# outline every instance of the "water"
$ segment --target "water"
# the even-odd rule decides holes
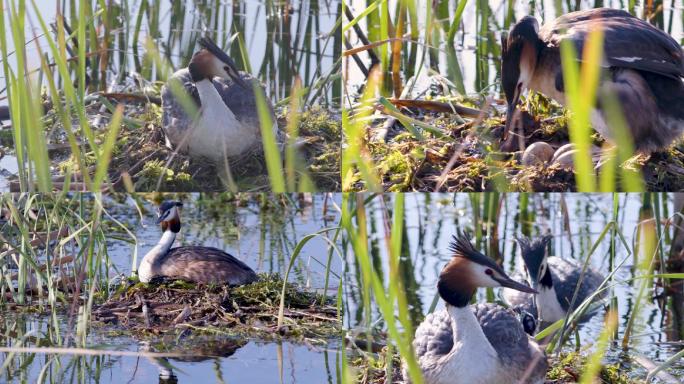
[[[484,39],[480,32],[480,1],[468,1],[463,13],[460,27],[455,38],[454,57],[450,57],[445,34],[438,26],[437,20],[431,25],[426,25],[427,12],[432,2],[425,0],[417,0],[416,5],[419,35],[417,41],[404,41],[403,56],[408,57],[408,46],[417,51],[415,68],[404,67],[406,60],[402,61],[401,72],[405,86],[409,74],[420,73],[418,91],[423,91],[427,77],[433,75],[430,70],[436,70],[454,84],[463,95],[481,94],[499,96],[499,59],[491,54],[481,57],[477,55],[477,48],[486,40],[500,45],[499,34],[508,29],[503,27],[509,1],[493,0],[483,3],[488,5],[494,21],[488,23],[487,30],[493,40]],[[568,3],[583,9],[593,8],[598,3],[593,1],[561,2],[553,0],[514,2],[514,12],[516,20],[528,15],[534,15],[542,25],[546,22],[553,20],[561,14],[568,12]],[[682,8],[663,1],[664,17],[664,26],[672,25],[671,36],[678,41],[684,40],[684,28],[682,22]],[[344,60],[347,88],[354,96],[354,90],[365,83],[366,78],[350,57]],[[366,0],[351,0],[347,2],[355,17],[368,6]],[[620,1],[602,1],[604,7],[626,9],[628,2]],[[363,45],[353,31],[345,35],[352,47],[358,47]],[[396,22],[397,0],[389,0],[388,7],[392,21]],[[460,1],[455,0],[450,0],[448,6],[451,20]],[[367,67],[370,62],[366,53],[362,53],[358,55],[365,63]],[[363,31],[368,31],[367,19],[365,18],[359,23]],[[436,35],[426,45],[426,31]],[[636,6],[638,16],[643,13],[643,8]],[[434,55],[435,62],[431,62],[430,54]],[[392,80],[386,77],[387,82]]]
[[[86,116],[100,143],[108,128],[110,100],[113,104],[126,105],[126,117],[136,120],[120,133],[118,143],[126,142],[126,132],[142,127],[137,136],[155,132],[161,122],[156,115],[162,112],[155,107],[163,82],[175,71],[187,66],[192,57],[200,48],[196,42],[202,36],[210,37],[231,56],[238,68],[251,74],[261,81],[277,112],[284,112],[293,89],[298,84],[302,89],[299,113],[318,105],[329,111],[332,122],[339,113],[339,92],[340,80],[335,69],[341,38],[339,26],[341,0],[303,0],[294,2],[265,0],[205,1],[157,1],[125,0],[117,2],[85,1],[34,1],[12,0],[5,6],[27,3],[24,24],[15,23],[25,33],[6,34],[9,72],[35,87],[42,86],[46,100],[51,98],[53,88],[60,100],[69,94],[65,84],[87,84],[85,91]],[[76,39],[67,39],[67,75],[60,72],[53,56],[63,55],[61,50],[50,50],[49,39],[55,40],[59,34],[51,31],[44,33],[40,19],[57,30],[64,20],[65,31],[78,31],[79,11],[90,7],[94,16],[85,16],[87,43],[81,43],[87,57],[85,78],[81,78],[77,64],[78,52]],[[62,163],[76,158],[68,158],[71,151],[65,146],[67,135],[58,111],[55,106],[41,122],[46,133],[46,145],[61,144],[63,150],[47,152],[52,169],[36,160],[37,174],[59,176]],[[9,103],[5,73],[0,68],[0,105]],[[163,137],[154,135],[133,150],[138,154],[158,143],[163,143]],[[74,124],[75,141],[86,142],[84,135],[89,130]],[[234,171],[238,184],[249,190],[259,190],[260,185],[255,187],[241,182],[240,173]],[[146,165],[154,165],[150,156],[143,161],[132,161],[144,170]],[[26,63],[18,63],[17,47],[26,52]],[[41,59],[44,55],[52,77],[42,71]],[[106,102],[98,98],[99,92],[114,93]],[[0,175],[0,191],[7,191],[4,175]],[[151,101],[143,107],[131,99],[144,101],[148,95]],[[19,135],[26,124],[7,132]],[[0,149],[7,153],[15,152],[12,144]],[[110,164],[113,168],[122,158],[115,155]],[[131,175],[135,183],[142,174],[141,170]],[[187,167],[198,168],[201,162],[194,161]],[[11,11],[6,9],[5,18],[9,25]],[[312,151],[306,151],[310,158],[319,157]],[[311,146],[323,152],[328,146]],[[79,108],[69,116],[76,120]],[[124,93],[126,100],[114,99]],[[100,6],[108,4],[106,14]],[[179,163],[170,162],[171,169]]]
[[[173,336],[144,342],[118,327],[107,325],[90,328],[85,347],[115,351],[163,351],[169,348],[174,352],[192,355],[192,360],[172,358],[168,361],[180,383],[208,382],[303,383],[336,383],[336,363],[340,350],[339,339],[309,340],[303,343],[267,340],[251,337],[245,339],[223,336]],[[170,195],[184,202],[182,216],[184,223],[179,243],[213,246],[226,250],[260,273],[283,273],[294,247],[303,236],[334,225],[340,216],[330,209],[330,202],[340,203],[340,196],[330,196],[328,210],[324,212],[325,195],[315,195],[311,206],[285,211],[259,207],[253,200],[240,204],[230,203],[219,195]],[[0,380],[35,382],[43,370],[49,371],[48,382],[61,383],[73,382],[75,377],[85,377],[84,382],[112,383],[131,382],[157,382],[162,363],[145,357],[23,354],[12,360],[13,369],[0,372]],[[6,311],[0,320],[0,345],[5,346],[17,345],[22,340],[27,340],[25,346],[60,347],[48,314]],[[154,205],[147,203],[143,206],[148,210],[141,220],[128,195],[105,197],[105,207],[110,214],[131,229],[138,241],[138,261],[157,242],[161,233],[155,223]],[[315,237],[303,248],[290,276],[290,281],[314,291],[323,292],[327,256],[327,241]],[[126,238],[125,234],[113,230],[107,242],[107,251],[113,263],[110,269],[112,277],[119,273],[130,274],[135,246],[115,237]],[[338,258],[332,261],[328,295],[336,295],[342,263]],[[68,332],[66,315],[60,311],[57,321],[62,337]],[[8,354],[0,352],[0,367],[4,364]]]
[[[331,216],[322,216],[323,195],[315,195],[313,206],[303,208],[298,214],[288,214],[282,217],[279,212],[264,212],[252,204],[245,207],[236,207],[231,203],[221,203],[220,199],[214,200],[211,194],[205,195],[192,194],[189,201],[183,200],[182,217],[184,222],[182,230],[176,240],[176,245],[188,245],[192,244],[216,247],[230,253],[249,265],[258,273],[278,273],[284,270],[294,247],[303,236],[320,230],[333,224],[337,218],[333,211],[327,211]],[[113,259],[114,267],[119,273],[130,274],[134,253],[138,253],[138,263],[145,253],[155,245],[161,236],[161,231],[155,223],[156,219],[155,208],[149,205],[150,212],[140,219],[133,207],[122,207],[115,210],[117,216],[134,229],[133,233],[138,240],[137,246],[123,241],[110,241],[107,248]],[[298,282],[307,286],[322,287],[324,282],[325,267],[327,252],[320,252],[328,246],[323,239],[314,238],[302,251],[293,276]],[[333,271],[339,271],[339,263]]]
[[[91,369],[87,382],[112,383],[144,383],[161,382],[159,376],[165,364],[169,364],[179,383],[191,383],[203,380],[217,383],[222,378],[228,382],[241,382],[249,380],[258,383],[335,383],[335,363],[340,352],[337,341],[332,340],[326,345],[306,345],[287,342],[266,342],[255,339],[206,338],[206,343],[216,345],[213,350],[195,340],[191,344],[186,342],[174,348],[173,352],[193,354],[189,359],[170,358],[163,360],[144,357],[52,355],[36,355],[34,362],[23,369],[10,369],[15,376],[9,380],[34,382],[46,365],[44,360],[50,360],[53,367],[60,363],[65,369],[54,373],[52,382],[72,382],[70,377],[79,375],[84,365],[94,366],[99,365],[101,369]],[[34,330],[32,337],[47,338],[47,319],[36,316],[15,314],[10,312],[0,324],[0,330],[3,334],[15,331],[25,335]],[[96,330],[88,339],[91,348],[136,352],[149,350],[149,344],[127,336],[110,337]],[[15,359],[15,368],[26,360],[25,355]],[[4,355],[0,360],[0,365],[4,363]]]
[[[173,336],[147,343],[112,325],[91,328],[85,345],[89,348],[113,351],[169,351],[190,354],[193,360],[169,358],[167,362],[139,356],[20,355],[12,360],[12,369],[2,370],[4,380],[34,382],[44,369],[50,373],[49,383],[72,382],[74,377],[86,377],[85,382],[156,382],[161,369],[170,365],[181,383],[203,381],[310,383],[337,383],[342,350],[339,338],[298,343],[250,338],[193,335]],[[235,204],[218,195],[181,194],[172,196],[183,200],[183,229],[178,243],[212,245],[230,252],[260,272],[282,272],[293,247],[303,236],[337,224],[340,218],[336,211],[323,211],[325,195],[315,195],[312,206],[288,212],[261,206],[254,202]],[[472,230],[474,222],[482,222],[482,212],[474,213],[471,199],[484,199],[484,195],[408,194],[406,198],[404,259],[401,272],[414,323],[418,323],[436,299],[435,287],[439,273],[450,257],[446,250],[453,234],[459,229]],[[553,236],[554,255],[581,260],[612,218],[612,194],[530,194],[530,211],[537,215],[529,221],[533,234],[549,231]],[[635,363],[628,364],[627,359],[641,354],[659,365],[684,346],[680,335],[673,331],[668,312],[660,309],[650,298],[661,290],[647,291],[647,299],[642,301],[629,350],[624,351],[616,344],[606,353],[605,362],[627,363],[626,371],[635,378],[644,378],[645,370]],[[110,277],[120,273],[129,274],[136,249],[140,258],[158,239],[160,231],[154,224],[153,203],[144,204],[145,211],[139,216],[129,195],[113,195],[104,199],[107,212],[125,224],[138,240],[137,246],[123,240],[128,235],[114,230],[108,235],[107,250],[113,262]],[[622,263],[615,276],[619,315],[619,338],[623,333],[634,306],[636,287],[633,281],[635,258],[628,252],[634,242],[643,196],[620,194],[619,198],[618,226],[629,247],[617,243],[616,263]],[[0,323],[2,346],[16,346],[24,339],[27,346],[60,346],[49,314],[4,311]],[[498,245],[506,272],[513,272],[523,267],[511,237],[519,232],[520,194],[502,195],[498,214]],[[333,258],[329,295],[335,294],[339,275],[345,270],[344,325],[352,329],[364,328],[353,255],[347,255],[346,262]],[[323,287],[327,247],[325,240],[315,238],[303,250],[291,276],[291,281],[318,291]],[[389,276],[384,244],[381,207],[376,198],[368,215],[377,230],[370,233],[370,241],[377,245],[371,255],[384,276]],[[580,329],[581,344],[589,353],[603,326],[602,310]],[[592,266],[604,273],[608,271],[609,237],[598,245],[591,259]],[[668,371],[679,378],[684,377],[684,362],[676,362]],[[55,318],[63,338],[67,332],[64,313]],[[668,201],[664,217],[672,214],[672,202]],[[373,322],[382,318],[377,309],[373,309]],[[485,290],[479,290],[477,300],[485,300]],[[332,200],[339,205],[342,196],[333,194]],[[8,354],[0,354],[0,367]],[[383,322],[374,323],[379,329],[383,329]],[[435,309],[444,307],[440,299]]]
[[[18,166],[16,156],[6,155],[0,158],[0,191],[5,191],[9,190],[9,179],[16,175],[18,172]]]
[[[226,46],[235,39],[237,30],[241,34],[252,73],[266,83],[269,96],[275,101],[286,97],[295,75],[300,75],[304,86],[308,86],[320,76],[329,72],[336,60],[333,56],[335,42],[340,42],[332,34],[338,15],[340,0],[300,0],[287,11],[281,9],[284,3],[260,0],[217,2],[219,8],[214,12],[214,4],[197,5],[193,2],[186,2],[184,15],[173,14],[172,2],[159,2],[159,24],[154,26],[155,31],[150,31],[147,16],[141,26],[141,33],[136,51],[129,41],[125,52],[128,63],[122,67],[118,60],[109,77],[117,76],[119,72],[133,70],[134,54],[145,53],[145,39],[156,34],[154,42],[163,56],[169,58],[175,68],[186,62],[195,49],[190,40],[194,41],[200,33],[212,33],[220,45]],[[58,10],[56,1],[38,0],[35,8],[27,1],[27,20],[25,30],[26,38],[31,39],[36,35],[36,40],[26,45],[27,66],[30,71],[40,68],[40,52],[49,52],[49,45],[44,37],[35,12],[39,11],[46,23],[53,23]],[[126,22],[128,33],[133,34],[142,0],[118,2],[128,7],[129,15]],[[8,51],[12,52],[15,48],[12,39],[8,36]],[[5,88],[4,72],[0,77],[0,89]],[[10,66],[16,72],[16,61],[10,60]],[[237,55],[237,43],[229,53]],[[70,15],[69,1],[67,2],[65,15]],[[178,25],[179,17],[183,17],[182,24]],[[334,95],[327,89],[329,99]],[[113,54],[118,57],[118,49]],[[116,39],[118,32],[111,37]],[[146,1],[150,7],[153,2]]]
[[[406,270],[402,276],[413,319],[417,325],[437,297],[436,286],[439,273],[451,257],[447,250],[452,237],[458,229],[473,230],[474,218],[469,195],[464,194],[407,194],[405,215],[407,244],[405,243]],[[549,231],[553,236],[554,255],[582,260],[601,232],[612,218],[612,194],[530,194],[530,208],[539,216],[532,223],[534,230]],[[636,329],[628,353],[644,355],[657,363],[664,361],[683,347],[682,336],[673,332],[670,318],[651,299],[642,301]],[[521,233],[518,224],[519,194],[504,195],[499,218],[498,234],[504,269],[509,273],[523,269],[518,249],[513,245],[513,235]],[[616,264],[624,262],[616,274],[615,296],[618,300],[620,338],[631,314],[638,285],[629,280],[633,275],[633,258],[620,243],[616,249]],[[618,222],[628,244],[633,243],[641,205],[640,195],[620,195],[620,208]],[[356,278],[352,275],[346,279],[350,282],[347,297],[348,306],[345,318],[346,326],[364,328],[364,322],[360,296],[355,284]],[[603,310],[580,328],[581,343],[590,350],[603,328]],[[608,270],[609,241],[607,236],[591,257],[591,266],[606,274]],[[382,233],[370,233],[371,241],[378,241],[377,265],[382,265],[384,276],[388,276],[387,256],[382,245],[384,240]],[[614,345],[607,355],[607,362],[619,361],[622,350]],[[571,236],[563,228],[564,218],[561,207],[563,198],[568,206],[568,220]],[[679,377],[684,377],[684,361],[679,361],[670,372]],[[370,215],[377,221],[375,227],[382,228],[378,204]],[[646,372],[634,363],[632,375],[642,379]],[[479,289],[477,296],[478,301],[486,300],[485,290]],[[382,317],[376,308],[373,313],[374,320]],[[436,310],[443,308],[443,301],[439,300]],[[647,298],[653,297],[654,292],[648,292]],[[348,260],[353,263],[353,254]]]

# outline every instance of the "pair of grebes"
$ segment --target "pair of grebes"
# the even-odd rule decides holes
[[[439,295],[445,302],[445,309],[429,314],[416,330],[413,343],[414,351],[426,383],[543,383],[548,366],[545,355],[536,340],[531,337],[539,328],[540,323],[551,324],[564,318],[597,291],[604,279],[600,273],[590,268],[583,271],[582,266],[572,261],[548,255],[549,236],[532,239],[524,237],[516,238],[529,278],[529,282],[509,277],[494,260],[476,250],[467,234],[459,233],[453,240],[450,247],[453,258],[440,273],[437,286]],[[509,308],[490,303],[469,304],[478,287],[504,287],[503,296]],[[404,365],[404,378],[408,379],[407,367]],[[595,298],[603,298],[606,294],[598,293]],[[592,313],[581,319],[586,320]]]
[[[429,314],[417,329],[413,343],[415,353],[427,383],[453,383],[456,376],[462,383],[494,383],[514,381],[542,382],[547,368],[545,356],[538,344],[530,335],[535,333],[539,322],[553,323],[563,318],[597,290],[604,279],[601,274],[592,269],[582,270],[582,265],[554,256],[548,256],[549,235],[533,240],[524,237],[516,238],[530,281],[521,282],[509,277],[494,260],[476,250],[466,233],[459,233],[450,245],[453,258],[444,268],[439,276],[437,287],[439,294],[446,304],[446,309]],[[148,283],[157,277],[181,279],[199,283],[238,285],[248,284],[257,280],[257,274],[244,263],[228,253],[212,247],[194,246],[171,247],[181,229],[180,202],[166,201],[159,206],[157,223],[161,225],[163,234],[159,242],[144,257],[138,270],[140,281]],[[478,287],[504,287],[504,298],[514,310],[490,303],[469,305]],[[578,294],[573,303],[575,289]]]

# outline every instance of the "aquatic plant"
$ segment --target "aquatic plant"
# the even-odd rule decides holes
[[[522,100],[521,136],[526,148],[539,140],[558,148],[567,143],[573,143],[577,151],[561,160],[526,164],[521,153],[501,152],[500,147],[504,121],[500,87],[501,46],[499,36],[507,31],[515,20],[514,2],[504,2],[497,8],[483,1],[447,1],[404,0],[400,1],[351,1],[344,10],[347,20],[342,29],[347,46],[343,53],[345,73],[345,139],[351,152],[348,168],[343,165],[343,191],[443,191],[447,192],[494,191],[664,191],[679,190],[684,184],[680,164],[684,158],[679,144],[648,157],[635,153],[619,103],[607,96],[600,100],[608,123],[615,132],[616,145],[610,150],[589,125],[589,112],[595,106],[603,39],[600,32],[591,35],[582,52],[573,52],[574,46],[563,45],[562,53],[567,109],[560,108],[557,103],[533,93]],[[646,9],[642,16],[674,36],[681,35],[675,7],[667,6]],[[526,8],[533,17],[541,7],[558,16],[579,8],[569,4],[532,2]],[[594,169],[592,146],[605,149],[601,168]],[[600,4],[625,9],[636,15],[635,7],[614,3]],[[580,53],[584,58],[581,65],[574,60]],[[464,11],[473,17],[463,19]],[[353,161],[364,164],[364,170]]]
[[[321,106],[332,111],[339,111],[340,59],[333,56],[341,45],[340,24],[341,1],[304,0],[295,11],[285,3],[275,1],[255,2],[237,1],[230,5],[215,1],[197,3],[124,0],[116,3],[71,0],[52,3],[17,0],[0,9],[0,56],[7,86],[6,93],[11,121],[12,144],[6,150],[18,160],[18,175],[10,186],[12,191],[91,190],[195,190],[199,186],[212,190],[257,190],[267,188],[278,191],[326,189],[339,183],[326,171],[319,179],[315,163],[335,150],[335,146],[312,145],[307,157],[290,155],[299,143],[319,136],[322,132],[308,132],[313,136],[299,136],[300,130],[291,128],[311,106]],[[224,185],[215,180],[216,171],[165,148],[159,120],[159,90],[174,68],[187,65],[195,49],[195,40],[206,33],[224,47],[229,47],[230,54],[240,67],[264,81],[278,109],[290,104],[286,120],[290,121],[289,155],[283,159],[274,138],[264,134],[264,154],[260,166],[242,170],[237,166],[230,168],[234,177]],[[251,63],[250,56],[252,44],[262,45],[265,49],[262,61]],[[268,32],[259,36],[245,20],[255,16]],[[165,163],[156,181],[149,180],[158,161]],[[245,176],[256,172],[264,176],[255,180]],[[284,183],[283,174],[293,179]],[[205,179],[213,173],[210,184]]]
[[[641,330],[655,318],[671,318],[676,311],[678,296],[663,287],[676,281],[678,286],[684,277],[684,269],[662,269],[667,263],[667,250],[673,237],[682,235],[668,223],[681,216],[682,201],[673,208],[672,195],[648,193],[637,195],[616,194],[612,196],[585,194],[562,195],[477,193],[448,195],[427,193],[382,195],[366,194],[348,194],[344,202],[343,229],[343,250],[350,255],[351,263],[346,306],[347,346],[346,372],[354,379],[367,383],[400,380],[397,363],[404,360],[412,370],[411,382],[420,381],[420,372],[411,363],[414,358],[410,345],[413,330],[426,314],[435,310],[440,300],[433,285],[439,271],[449,257],[439,248],[450,235],[450,228],[468,229],[473,235],[475,246],[492,257],[499,259],[507,270],[515,268],[517,249],[511,245],[512,235],[519,233],[533,235],[550,230],[554,237],[552,249],[561,252],[561,256],[575,258],[580,265],[601,265],[608,270],[601,286],[564,318],[540,331],[535,338],[546,341],[545,348],[552,365],[547,375],[547,380],[593,382],[597,376],[610,383],[636,382],[660,374],[664,380],[683,373],[675,351],[670,351],[656,363],[644,354]],[[580,319],[596,309],[601,313],[595,321],[606,324],[599,327],[594,339],[581,338]],[[473,300],[477,302],[498,301],[492,289],[486,289]],[[607,301],[597,304],[594,300],[604,292],[608,293]],[[624,306],[625,292],[630,292],[629,307]],[[679,329],[681,325],[674,324],[668,331]],[[636,266],[630,273],[627,263]]]
[[[0,306],[6,314],[0,323],[0,381],[26,376],[36,379],[34,372],[53,375],[55,382],[67,381],[62,375],[76,374],[96,379],[101,373],[90,372],[90,367],[108,364],[121,358],[181,359],[215,353],[209,347],[226,339],[276,340],[324,347],[340,337],[342,314],[342,282],[337,271],[339,261],[336,199],[333,195],[277,194],[106,194],[73,193],[66,192],[50,194],[0,194]],[[234,288],[215,286],[198,287],[191,283],[174,282],[158,285],[137,284],[121,273],[121,256],[129,258],[134,271],[139,261],[136,253],[141,241],[136,234],[143,218],[153,214],[151,200],[182,199],[197,212],[187,214],[205,218],[185,229],[186,235],[206,239],[227,238],[238,243],[246,232],[255,231],[257,258],[265,271],[282,272],[262,275],[258,283]],[[151,347],[138,352],[103,349],[94,344],[92,337],[127,338],[133,335]],[[312,233],[298,233],[296,216],[310,214],[313,209],[327,227]],[[165,335],[184,339],[183,350],[167,351],[175,345]],[[206,350],[189,352],[190,333]],[[246,229],[242,221],[245,214],[259,223]],[[314,286],[311,282],[312,270],[321,271]],[[315,269],[310,263],[321,264]]]

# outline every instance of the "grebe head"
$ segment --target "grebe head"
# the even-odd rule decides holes
[[[506,132],[508,132],[521,95],[528,87],[536,66],[538,53],[541,42],[538,36],[539,25],[536,19],[531,16],[525,16],[511,28],[510,33],[501,35],[502,53],[501,76],[503,90],[507,99],[508,109],[506,120]]]
[[[516,240],[521,250],[521,254],[530,277],[533,286],[536,287],[540,281],[545,275],[548,267],[546,259],[547,255],[547,247],[551,239],[551,235],[546,235],[532,240],[524,236],[516,237]]]
[[[529,293],[538,293],[535,289],[511,279],[495,261],[476,250],[471,243],[468,235],[459,231],[459,235],[454,237],[449,249],[453,252],[453,258],[444,268],[439,276],[438,289],[440,296],[449,304],[459,307],[468,305],[473,294],[478,287],[505,287]]]
[[[524,309],[520,307],[512,307],[513,311],[515,312],[518,319],[522,325],[525,332],[531,336],[534,336],[537,332],[538,321],[536,316]]]
[[[199,38],[199,44],[203,49],[194,54],[188,67],[192,78],[194,82],[215,77],[220,77],[226,79],[230,79],[247,90],[248,86],[242,79],[236,65],[233,60],[210,39],[205,37]]]
[[[181,225],[179,208],[183,206],[182,202],[172,201],[165,201],[158,207],[158,215],[157,224],[161,224],[163,232],[169,229],[175,233],[179,233]]]

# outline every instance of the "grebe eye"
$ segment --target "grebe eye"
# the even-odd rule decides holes
[[[226,73],[230,73],[230,68],[228,66],[224,66],[224,71],[225,69]]]
[[[490,269],[486,269],[485,272],[486,274],[491,276],[492,274],[493,276],[493,271]]]

